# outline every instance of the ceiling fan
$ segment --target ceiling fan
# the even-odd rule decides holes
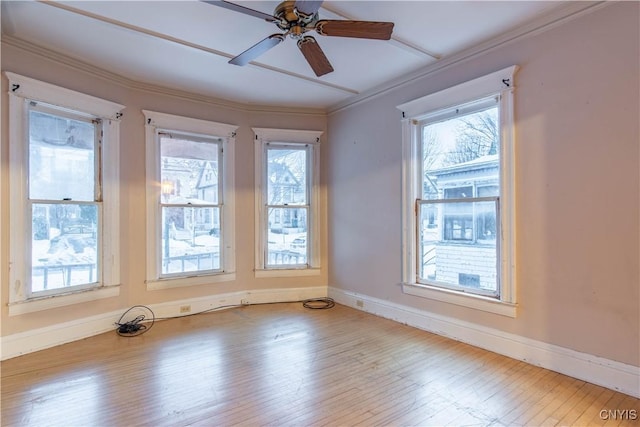
[[[335,71],[314,37],[305,33],[313,30],[318,34],[325,36],[331,36],[386,40],[390,39],[394,24],[390,22],[357,21],[351,20],[320,20],[317,12],[324,0],[306,0],[284,1],[276,7],[273,15],[271,15],[224,0],[205,0],[204,2],[265,20],[276,24],[284,33],[272,34],[230,60],[229,63],[242,66],[248,63],[285,40],[286,36],[296,39],[298,47],[313,70],[318,77]]]

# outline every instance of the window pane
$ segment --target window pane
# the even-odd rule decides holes
[[[268,211],[268,233],[267,260],[266,264],[269,266],[280,265],[302,265],[307,264],[307,208],[270,208]]]
[[[219,187],[221,183],[219,179],[219,147],[217,143],[196,141],[180,138],[173,138],[166,136],[160,136],[161,148],[161,171],[162,193],[164,203],[184,204],[189,203],[196,204],[200,203],[219,204]]]
[[[29,195],[30,199],[51,200],[61,200],[66,199],[82,201],[95,201],[95,124],[37,111],[30,111],[29,116]]]
[[[491,186],[486,186],[478,187],[477,197],[495,197],[499,196],[499,189],[498,185],[489,185]]]
[[[493,185],[497,189],[499,178],[499,155],[500,145],[497,106],[493,108],[440,122],[428,124],[422,127],[422,199],[432,199],[474,197],[473,188],[483,185]],[[457,186],[457,190],[450,189]]]
[[[496,201],[483,201],[479,202],[419,203],[419,249],[418,274],[421,281],[433,282],[454,288],[473,289],[479,293],[497,294],[497,290]]]
[[[33,292],[98,282],[97,271],[97,254],[98,206],[93,204],[32,204],[32,270],[31,275]]]
[[[162,207],[162,274],[177,274],[187,272],[195,272],[215,270],[220,270],[220,207]]]
[[[267,151],[268,162],[267,167],[267,173],[268,197],[267,204],[272,205],[283,205],[287,204],[296,205],[303,205],[307,204],[307,186],[306,177],[307,173],[306,154],[306,149],[297,149],[269,148]]]

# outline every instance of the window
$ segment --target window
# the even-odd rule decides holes
[[[159,289],[180,286],[189,286],[235,279],[234,240],[234,205],[233,168],[235,126],[148,111],[143,111],[146,118],[147,158],[147,199],[148,215],[147,232],[149,244],[147,258],[147,284],[149,289]]]
[[[420,173],[422,194],[418,194],[418,238],[419,250],[423,255],[419,258],[417,282],[495,297],[499,296],[497,264],[500,240],[496,240],[496,215],[499,206],[500,142],[498,128],[498,112],[497,97],[493,96],[475,104],[475,109],[467,109],[462,114],[456,109],[453,116],[444,118],[439,114],[436,123],[427,118],[418,122],[421,139],[419,146],[422,169]],[[424,216],[435,211],[435,219],[429,228]]]
[[[517,67],[511,67],[397,107],[404,112],[403,131],[404,163],[403,196],[403,290],[408,293],[515,317],[514,199],[513,76]]]
[[[11,73],[6,73],[10,83],[10,154],[12,167],[11,180],[11,281],[19,286],[10,287],[10,314],[21,314],[83,301],[118,295],[119,265],[116,256],[119,232],[118,193],[118,135],[120,111],[124,106]]]
[[[320,132],[254,128],[256,139],[256,247],[256,275],[261,276],[301,274],[314,274],[318,272],[319,264],[319,243],[318,234],[319,224],[318,155]]]

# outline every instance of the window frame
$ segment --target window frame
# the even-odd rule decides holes
[[[146,164],[147,246],[146,253],[146,282],[148,290],[154,290],[210,284],[235,280],[235,184],[234,173],[235,151],[235,137],[238,126],[158,112],[142,110],[145,118]],[[220,169],[222,173],[222,188],[218,190],[221,204],[220,220],[222,224],[220,231],[221,242],[220,269],[194,272],[163,274],[161,269],[162,253],[161,235],[162,231],[162,199],[160,137],[163,133],[171,133],[189,138],[209,140],[220,139],[221,148],[219,152],[222,156]]]
[[[118,295],[120,282],[119,241],[120,218],[119,201],[119,126],[124,106],[119,104],[10,72],[5,72],[9,85],[9,137],[11,142],[9,151],[10,163],[10,209],[11,225],[9,239],[10,282],[17,285],[9,287],[9,316],[19,315]],[[27,221],[32,215],[26,211],[33,204],[29,197],[28,181],[29,165],[29,132],[28,127],[31,102],[40,103],[86,117],[101,121],[101,158],[100,171],[97,176],[101,175],[100,194],[93,195],[95,200],[102,200],[98,215],[101,221],[98,232],[98,240],[101,252],[98,262],[98,280],[94,283],[32,294],[28,278],[31,265],[30,235],[32,227]],[[108,229],[109,233],[101,232]]]
[[[403,168],[402,179],[402,288],[404,293],[511,317],[516,317],[516,281],[515,222],[516,218],[515,191],[514,75],[519,67],[515,65],[397,106],[403,113],[402,126]],[[421,127],[425,121],[442,121],[455,114],[476,110],[491,97],[497,97],[499,109],[500,153],[500,163],[499,228],[500,249],[497,254],[499,260],[498,273],[499,296],[495,297],[470,293],[448,288],[421,283],[417,279],[419,250],[418,245],[417,202],[421,196],[421,181],[422,162],[420,145],[422,140]]]
[[[268,242],[269,218],[269,211],[275,208],[274,216],[278,216],[280,224],[284,225],[286,221],[282,218],[288,218],[292,214],[287,214],[287,211],[291,212],[297,209],[306,210],[307,228],[309,223],[311,205],[310,200],[311,190],[309,165],[311,164],[312,154],[312,147],[308,144],[299,144],[272,142],[267,142],[265,145],[263,162],[265,166],[263,173],[264,190],[263,200],[265,212],[263,226],[263,240]],[[305,198],[304,203],[290,203],[274,204],[270,202],[268,197],[270,180],[268,178],[268,155],[270,150],[282,150],[297,150],[303,152],[305,157]],[[268,243],[264,248],[264,268],[268,270],[304,269],[309,267],[309,259],[310,247],[306,244],[305,258],[307,262],[303,264],[268,264]],[[287,192],[292,193],[291,188],[287,188]],[[308,228],[307,229],[307,238],[308,236]],[[277,213],[281,215],[275,215]]]
[[[165,208],[213,208],[219,210],[218,218],[220,223],[225,224],[221,220],[224,203],[224,193],[223,189],[225,184],[224,175],[224,153],[222,138],[216,137],[205,137],[201,135],[196,136],[179,132],[158,129],[156,142],[162,148],[162,139],[168,136],[171,140],[174,137],[192,142],[206,143],[215,145],[217,153],[217,171],[219,182],[216,198],[217,202],[201,203],[194,205],[190,203],[176,203],[163,201],[162,192],[164,191],[165,181],[159,178],[161,185],[161,195],[159,201],[159,211],[158,216],[162,219],[162,210]],[[224,272],[224,251],[220,250],[219,258],[220,264],[217,269],[203,270],[173,273],[163,273],[161,267],[158,279],[167,279],[184,278],[185,276],[218,274]],[[167,230],[168,225],[161,222],[160,226]],[[195,211],[192,211],[192,221],[195,221]],[[220,239],[221,247],[225,243]],[[161,255],[160,264],[164,261]],[[161,235],[166,232],[161,230]],[[166,248],[166,245],[160,252]]]
[[[252,128],[255,135],[255,266],[255,277],[276,277],[320,275],[320,198],[319,181],[320,141],[323,131],[281,129],[261,128]],[[268,210],[270,206],[267,194],[268,189],[267,170],[267,151],[269,147],[283,147],[304,148],[306,152],[307,164],[306,177],[307,205],[292,205],[287,207],[296,208],[307,208],[307,264],[287,264],[280,267],[267,265],[266,259],[268,240]]]

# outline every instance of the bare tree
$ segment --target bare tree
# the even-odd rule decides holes
[[[423,169],[425,172],[430,170],[434,167],[438,160],[441,154],[439,143],[436,132],[429,126],[423,127],[422,148]]]
[[[437,195],[437,187],[433,179],[429,175],[432,169],[437,165],[442,154],[440,149],[440,145],[436,134],[430,126],[423,127],[422,150],[423,185],[423,189],[422,190],[425,196],[432,193]]]
[[[497,109],[491,109],[459,119],[460,123],[457,130],[456,142],[455,149],[448,153],[445,163],[452,164],[456,164],[470,161],[483,156],[499,154],[499,136],[497,122]]]
[[[299,150],[286,150],[273,150],[269,151],[269,168],[271,173],[269,177],[271,183],[269,192],[271,204],[280,204],[293,202],[294,192],[300,191],[305,180],[306,172],[306,155],[305,151]]]

